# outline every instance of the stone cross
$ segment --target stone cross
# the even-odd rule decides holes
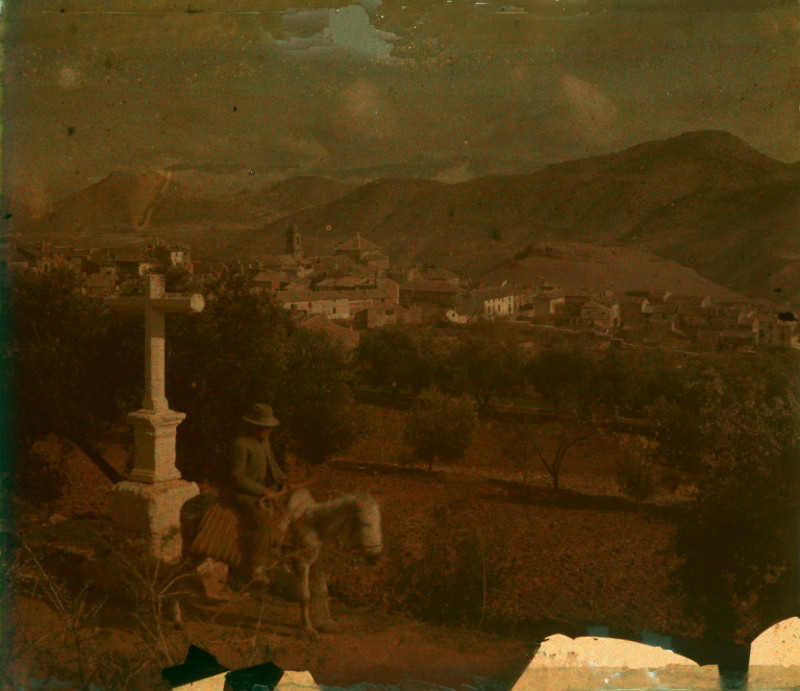
[[[199,294],[170,294],[165,292],[163,275],[147,275],[147,293],[142,297],[120,297],[107,299],[106,304],[115,309],[143,311],[145,320],[145,390],[141,409],[128,415],[128,419],[134,428],[135,438],[135,459],[134,468],[128,479],[133,482],[152,483],[180,478],[180,474],[175,465],[175,449],[176,429],[186,416],[182,413],[170,410],[165,392],[165,313],[200,313],[204,307],[204,297]]]

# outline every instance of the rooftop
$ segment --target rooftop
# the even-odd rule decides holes
[[[356,236],[345,241],[336,248],[335,252],[352,251],[356,251],[364,253],[370,251],[381,251],[381,248],[377,245],[357,234]]]

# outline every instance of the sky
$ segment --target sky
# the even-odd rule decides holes
[[[798,65],[800,6],[797,1],[739,0],[339,0],[6,0],[3,7],[4,69],[4,190],[23,197],[35,209],[118,170],[161,170],[198,185],[259,186],[290,176],[318,174],[348,180],[404,175],[454,182],[482,175],[526,172],[554,162],[605,153],[690,130],[723,128],[762,152],[785,161],[800,160],[800,69]]]

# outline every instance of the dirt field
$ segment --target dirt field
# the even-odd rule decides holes
[[[221,606],[190,597],[184,608],[184,629],[165,624],[147,635],[123,602],[109,597],[95,619],[82,630],[86,668],[101,668],[94,684],[106,676],[119,688],[155,688],[160,667],[181,660],[190,642],[203,647],[230,668],[271,660],[283,668],[309,669],[319,683],[341,686],[362,682],[389,684],[414,679],[456,688],[482,677],[484,685],[505,687],[521,672],[540,638],[556,631],[580,636],[588,625],[606,625],[633,634],[644,630],[693,638],[699,633],[698,624],[684,616],[679,595],[669,589],[671,523],[667,510],[654,505],[640,506],[619,496],[612,475],[617,443],[612,436],[598,436],[578,448],[563,472],[561,492],[554,494],[544,473],[535,473],[524,486],[504,463],[499,423],[482,423],[468,457],[461,467],[428,469],[397,466],[403,412],[363,406],[361,437],[347,454],[313,470],[313,493],[319,501],[344,493],[371,492],[382,506],[385,554],[379,566],[370,566],[357,556],[330,549],[326,561],[339,631],[313,638],[300,633],[298,606],[266,591],[244,592]],[[12,612],[16,652],[12,673],[75,679],[76,654],[62,616],[41,583],[38,590],[19,594]],[[70,481],[62,500],[26,517],[28,531],[56,524],[78,526],[108,522],[110,482],[74,451],[66,457]],[[110,444],[104,452],[114,465],[124,468],[126,453]]]

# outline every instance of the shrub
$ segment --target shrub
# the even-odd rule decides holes
[[[356,352],[358,360],[360,377],[368,385],[394,393],[408,391],[413,394],[417,394],[430,383],[431,367],[426,356],[427,345],[423,336],[404,327],[393,326],[365,331]]]
[[[650,499],[656,494],[658,479],[654,464],[640,454],[626,449],[618,459],[616,465],[616,480],[619,487],[624,494],[636,500],[643,501]]]
[[[404,432],[404,439],[411,449],[413,454],[412,458],[427,463],[430,470],[435,460],[452,465],[462,459],[472,439],[476,424],[476,416],[473,406],[467,402],[438,395],[431,400],[417,402],[409,414]]]
[[[431,622],[454,624],[465,623],[482,625],[487,619],[487,605],[492,595],[502,584],[501,548],[490,540],[485,527],[475,518],[470,516],[459,501],[439,508],[431,518],[424,536],[422,551],[415,553],[410,550],[394,555],[389,585],[398,603],[412,615]]]

